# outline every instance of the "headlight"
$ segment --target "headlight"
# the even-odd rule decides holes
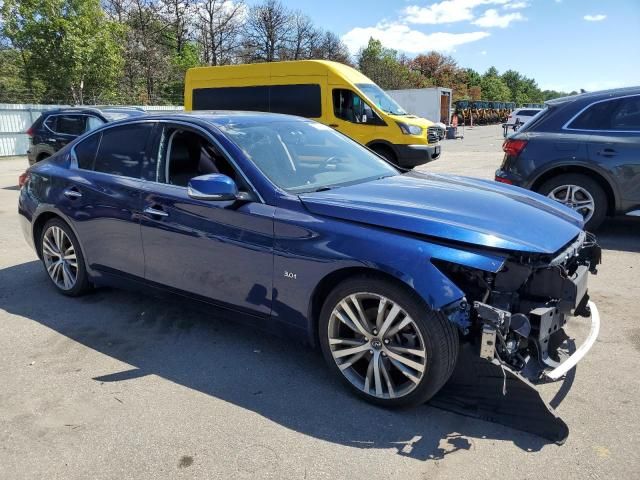
[[[421,135],[422,133],[422,128],[418,126],[413,125],[409,125],[405,123],[400,122],[396,122],[403,133],[403,134],[410,135]]]

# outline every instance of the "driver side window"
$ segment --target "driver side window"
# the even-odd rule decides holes
[[[216,173],[227,175],[235,181],[240,191],[248,191],[243,179],[215,145],[203,136],[188,129],[178,127],[166,126],[161,130],[158,155],[159,160],[154,181],[184,187],[188,187],[188,182],[193,178],[198,176]]]
[[[338,118],[353,123],[373,125],[381,125],[381,120],[377,115],[365,101],[358,95],[352,91],[347,89],[333,89],[333,101],[334,115]]]

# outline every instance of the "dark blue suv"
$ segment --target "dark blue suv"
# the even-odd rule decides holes
[[[584,217],[587,230],[595,230],[607,216],[619,215],[640,216],[640,87],[595,92],[548,101],[546,108],[528,122],[516,133],[510,136],[503,144],[504,160],[495,177],[497,181],[530,189],[573,208]]]
[[[45,111],[26,132],[30,137],[30,146],[27,152],[29,164],[32,165],[52,155],[73,140],[84,133],[95,129],[108,122],[122,119],[133,116],[139,116],[145,114],[143,110],[135,108],[114,107],[106,108],[62,108]]]

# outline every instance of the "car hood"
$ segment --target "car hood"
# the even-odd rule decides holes
[[[309,211],[315,214],[485,247],[516,251],[549,254],[555,253],[577,236],[583,228],[583,218],[571,209],[530,191],[496,182],[449,175],[440,175],[412,172],[349,186],[338,187],[331,190],[301,194],[300,199]]]

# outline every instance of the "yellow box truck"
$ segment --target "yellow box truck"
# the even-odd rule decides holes
[[[318,60],[280,62],[192,68],[186,72],[184,110],[231,110],[262,111],[303,116],[332,127],[376,152],[401,167],[411,168],[437,159],[440,154],[437,128],[428,120],[409,114],[378,86],[365,76],[351,67],[335,62]]]

